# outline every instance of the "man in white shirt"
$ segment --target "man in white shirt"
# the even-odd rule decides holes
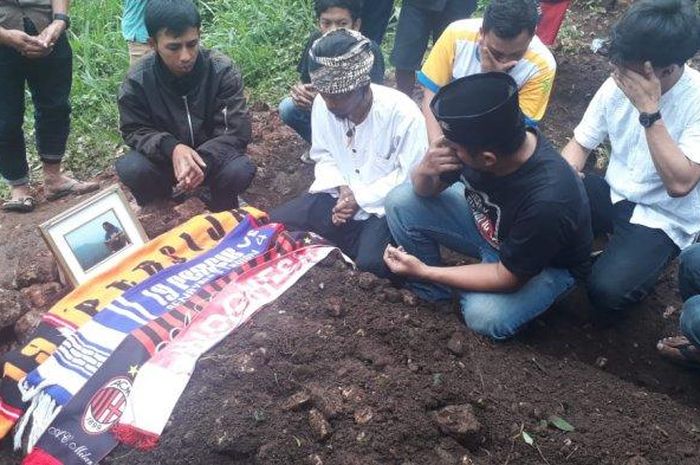
[[[700,230],[700,193],[696,187],[700,176],[700,73],[684,65],[698,50],[700,23],[692,3],[686,0],[643,0],[633,4],[613,28],[611,36],[610,57],[614,69],[612,75],[596,93],[574,135],[562,153],[576,170],[581,171],[591,150],[609,137],[612,149],[605,179],[588,173],[584,180],[590,200],[594,232],[611,234],[607,248],[594,265],[588,285],[589,296],[598,315],[607,319],[646,297],[669,262],[695,241]]]
[[[370,83],[369,73],[373,62],[369,41],[358,32],[345,29],[339,29],[328,33],[314,43],[310,52],[310,74],[312,83],[319,93],[313,103],[311,119],[313,128],[310,155],[315,162],[315,179],[307,193],[273,210],[270,214],[271,220],[286,224],[290,229],[314,231],[337,245],[356,262],[359,268],[386,277],[389,272],[382,258],[384,250],[392,240],[385,217],[385,197],[393,188],[408,181],[410,172],[426,152],[428,145],[424,119],[416,104],[399,91]]]

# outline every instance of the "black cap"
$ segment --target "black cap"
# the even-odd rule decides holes
[[[461,145],[483,147],[502,147],[506,150],[516,150],[525,134],[525,123],[519,105],[517,84],[509,74],[497,72],[491,72],[472,75],[458,79],[442,87],[431,102],[431,110],[439,123],[447,139]]]

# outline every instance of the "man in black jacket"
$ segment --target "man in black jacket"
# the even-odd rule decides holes
[[[193,192],[205,184],[212,195],[204,196],[210,210],[220,211],[238,206],[238,195],[250,185],[256,169],[244,152],[251,137],[251,125],[245,101],[241,76],[227,56],[200,47],[200,15],[190,0],[150,0],[146,8],[145,21],[154,53],[149,54],[131,69],[120,90],[118,101],[122,136],[132,150],[116,161],[116,170],[122,182],[129,187],[139,205],[185,192]]]

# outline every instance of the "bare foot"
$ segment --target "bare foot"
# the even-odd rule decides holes
[[[684,336],[675,336],[662,339],[657,343],[657,349],[662,356],[673,362],[700,367],[700,349],[694,345]]]
[[[78,195],[95,191],[99,189],[99,184],[95,182],[86,182],[78,181],[72,178],[62,174],[54,175],[45,174],[44,179],[44,188],[47,200],[55,200],[71,194]]]

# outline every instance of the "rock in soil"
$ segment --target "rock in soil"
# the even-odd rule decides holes
[[[40,323],[45,311],[38,309],[34,309],[24,314],[14,325],[14,331],[17,338],[20,342],[26,342]]]
[[[372,419],[374,415],[373,410],[369,407],[363,407],[354,412],[354,417],[355,423],[360,424],[364,424],[368,423]]]
[[[0,329],[14,325],[26,312],[27,308],[21,293],[17,291],[0,289]]]
[[[450,352],[457,356],[460,356],[464,354],[464,336],[462,331],[457,331],[452,334],[448,342],[447,346]]]
[[[327,439],[332,433],[332,429],[330,424],[319,410],[315,409],[311,409],[308,416],[309,423],[317,438],[322,441]]]
[[[454,405],[448,406],[434,413],[434,418],[441,431],[455,439],[468,449],[472,451],[476,450],[482,442],[484,428],[476,417],[473,408],[469,403],[465,405]]]
[[[60,297],[64,289],[62,285],[57,282],[48,282],[50,283],[34,284],[21,290],[22,294],[33,308],[46,308],[54,304]]]
[[[14,284],[16,289],[21,289],[36,284],[58,281],[58,272],[55,261],[47,251],[38,255],[32,260],[23,260],[18,263],[15,272]]]
[[[309,393],[305,391],[301,391],[294,394],[288,398],[282,406],[282,410],[291,411],[300,410],[309,404],[311,400],[311,397]]]

